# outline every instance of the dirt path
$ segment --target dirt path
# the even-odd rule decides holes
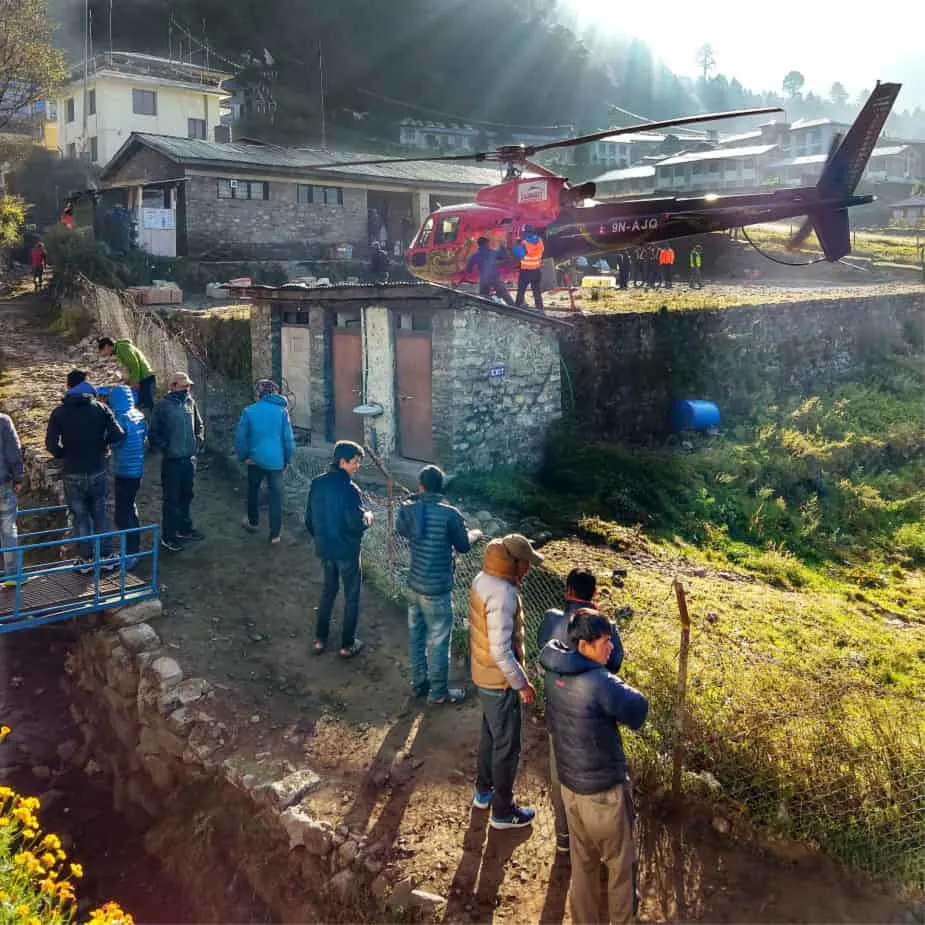
[[[561,922],[566,915],[567,867],[554,861],[552,816],[547,789],[547,742],[544,728],[531,718],[527,723],[518,790],[520,800],[539,809],[533,832],[489,833],[486,814],[469,810],[480,716],[475,704],[429,709],[408,697],[404,612],[372,589],[366,588],[359,633],[368,647],[354,662],[344,663],[331,652],[317,659],[309,654],[314,607],[319,593],[319,567],[296,514],[287,516],[282,545],[272,549],[262,535],[250,536],[242,530],[244,491],[218,459],[198,474],[192,513],[207,540],[162,560],[161,578],[166,613],[156,628],[189,677],[203,676],[218,688],[221,713],[239,753],[251,753],[255,762],[313,768],[322,776],[322,786],[310,796],[313,813],[367,835],[369,844],[378,844],[390,880],[413,877],[422,888],[448,897],[447,922]],[[722,922],[880,922],[905,920],[900,902],[821,861],[791,863],[759,856],[714,831],[708,818],[659,818],[643,807],[640,843],[644,922],[677,919]],[[6,402],[28,444],[41,443],[47,414],[75,357],[93,360],[40,329],[30,299],[0,303],[0,343],[11,389]],[[157,467],[149,459],[140,502],[145,520],[158,519]],[[399,749],[409,756],[396,764]]]

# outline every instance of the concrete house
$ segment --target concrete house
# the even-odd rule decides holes
[[[99,54],[74,67],[56,97],[58,148],[64,156],[85,158],[94,164],[105,165],[134,131],[203,139],[212,138],[221,120],[228,93],[221,87],[230,74],[187,63],[138,53],[114,52]]]
[[[475,298],[441,287],[418,283],[383,286],[337,286],[315,290],[293,285],[276,288],[260,286],[236,291],[254,302],[251,313],[252,377],[271,376],[285,385],[294,426],[310,436],[313,447],[323,447],[341,438],[367,443],[381,456],[436,463],[453,471],[488,470],[500,466],[536,467],[541,461],[549,425],[561,415],[560,354],[556,331],[564,323],[552,317]]]
[[[149,252],[168,256],[209,254],[212,259],[302,259],[328,256],[332,246],[349,245],[364,254],[370,242],[372,215],[381,216],[388,245],[401,253],[435,206],[472,200],[479,189],[501,181],[497,169],[453,163],[410,162],[375,165],[325,167],[329,164],[366,160],[374,156],[309,147],[285,147],[242,140],[232,143],[137,133],[130,136],[102,171],[101,184],[135,212],[146,209],[166,210],[151,217],[165,233],[154,242],[138,236]]]

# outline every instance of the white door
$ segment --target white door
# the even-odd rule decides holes
[[[281,333],[281,346],[282,376],[285,382],[287,396],[291,402],[290,413],[293,426],[307,429],[311,429],[310,392],[310,360],[311,332],[309,327],[304,325],[282,326]]]

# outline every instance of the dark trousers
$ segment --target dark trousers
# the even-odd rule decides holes
[[[280,536],[282,525],[282,472],[278,470],[268,470],[252,464],[248,466],[247,513],[249,523],[255,527],[259,525],[259,501],[261,484],[266,478],[268,490],[269,522],[270,538]]]
[[[544,307],[541,288],[541,269],[521,269],[519,273],[517,295],[515,301],[516,306],[523,306],[527,287],[531,288],[533,295],[536,309],[542,311]]]
[[[567,818],[562,796],[561,782],[559,778],[554,746],[551,735],[549,741],[550,789],[550,796],[554,812],[555,830],[556,836],[567,836],[569,832]]]
[[[503,280],[499,277],[493,277],[480,280],[479,291],[479,295],[485,298],[490,298],[494,291],[506,304],[513,305],[514,301],[511,297]]]
[[[666,264],[662,266],[662,280],[665,288],[672,288],[672,282],[673,266],[670,264]]]
[[[483,716],[481,735],[478,756],[477,790],[484,791],[493,789],[492,814],[499,819],[512,814],[514,802],[513,787],[518,767],[521,745],[522,708],[519,693],[511,688],[500,690],[480,688],[479,695]]]
[[[106,505],[108,490],[108,479],[105,470],[94,473],[80,474],[64,474],[63,479],[66,500],[73,521],[75,537],[81,538],[108,532]],[[79,543],[79,554],[82,559],[92,560],[96,558],[95,541]],[[107,558],[111,553],[111,538],[100,539],[100,554]]]
[[[138,408],[144,410],[152,410],[154,406],[156,393],[156,377],[152,375],[141,380],[138,385]]]
[[[193,528],[190,511],[191,503],[193,499],[193,487],[195,471],[195,456],[181,459],[164,459],[162,463],[161,478],[163,500],[162,515],[163,513],[162,528],[164,539],[175,542],[180,534],[190,534]]]
[[[138,513],[135,501],[141,482],[141,478],[129,478],[117,476],[114,479],[114,517],[116,528],[120,530],[136,530],[139,526]],[[125,534],[125,550],[127,555],[136,556],[140,547],[140,535],[136,532]]]
[[[344,590],[344,609],[341,644],[343,648],[349,648],[355,641],[355,634],[359,616],[360,595],[362,583],[361,562],[359,556],[351,560],[322,560],[324,582],[317,615],[315,638],[326,644],[329,634],[331,613],[341,580]]]

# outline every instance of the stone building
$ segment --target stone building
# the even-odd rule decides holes
[[[541,459],[549,424],[561,416],[559,341],[555,332],[564,322],[523,309],[516,309],[426,284],[396,284],[386,287],[350,286],[310,289],[298,286],[254,287],[237,291],[254,302],[251,318],[252,376],[282,379],[291,402],[293,425],[310,433],[312,445],[324,445],[339,439],[365,441],[382,456],[434,462],[452,471],[488,470],[501,466],[536,467]],[[363,406],[372,414],[358,414],[353,410]]]
[[[434,207],[472,200],[480,188],[500,182],[497,169],[451,163],[412,162],[375,165],[342,166],[344,162],[367,160],[371,155],[240,141],[233,143],[134,133],[104,168],[100,181],[108,196],[136,213],[145,248],[157,255],[195,257],[206,254],[212,259],[311,259],[349,252],[345,245],[364,254],[373,236],[401,254]],[[160,226],[149,235],[149,219]]]

